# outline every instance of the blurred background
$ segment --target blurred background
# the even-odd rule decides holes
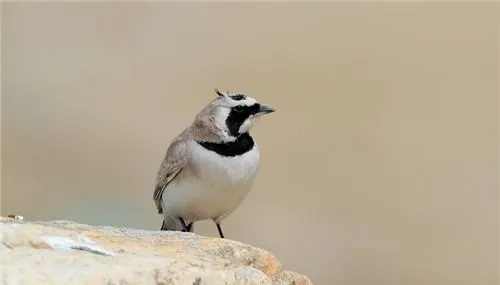
[[[499,4],[446,3],[193,3],[163,2],[138,3],[20,3],[2,3],[1,23],[2,97],[2,201],[1,215],[20,214],[27,219],[62,219],[97,225],[110,225],[159,230],[161,221],[152,201],[155,175],[169,143],[215,95],[213,88],[246,93],[276,108],[277,112],[260,120],[252,131],[262,151],[262,165],[254,189],[241,207],[224,222],[226,236],[273,252],[287,268],[309,275],[315,284],[446,285],[497,285],[498,255],[498,151]],[[201,222],[195,227],[198,234],[218,235],[212,222]]]

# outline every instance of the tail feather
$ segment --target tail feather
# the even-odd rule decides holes
[[[184,228],[182,224],[179,219],[169,218],[165,218],[162,223],[162,225],[160,229],[162,231],[184,231]],[[188,232],[192,232],[194,229],[194,225],[191,221],[191,223],[187,224],[187,228]]]

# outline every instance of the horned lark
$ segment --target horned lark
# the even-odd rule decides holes
[[[157,174],[153,198],[159,214],[163,214],[162,230],[192,231],[194,222],[202,220],[213,220],[217,227],[220,237],[225,238],[220,223],[233,212],[242,202],[252,187],[254,179],[258,171],[260,157],[258,147],[249,133],[256,118],[274,112],[273,108],[259,103],[253,98],[244,94],[228,93],[223,93],[216,89],[217,97],[213,100],[195,116],[193,123],[171,142]]]

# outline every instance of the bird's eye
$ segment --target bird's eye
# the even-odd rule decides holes
[[[241,106],[237,106],[233,107],[233,109],[234,111],[239,113],[243,112],[244,108]]]

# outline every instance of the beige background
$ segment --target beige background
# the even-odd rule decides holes
[[[213,88],[245,92],[275,107],[279,111],[261,120],[252,131],[262,151],[262,167],[253,191],[243,205],[224,223],[226,236],[273,251],[287,267],[308,274],[316,284],[445,285],[497,285],[498,217],[497,122],[499,5],[458,4],[330,3],[249,4],[209,3],[83,4],[74,3],[2,4],[2,214],[22,214],[27,219],[70,219],[85,223],[158,229],[161,223],[151,199],[155,174],[170,140],[189,124],[195,113],[214,97]],[[196,232],[216,236],[216,228],[206,221],[196,226]]]

